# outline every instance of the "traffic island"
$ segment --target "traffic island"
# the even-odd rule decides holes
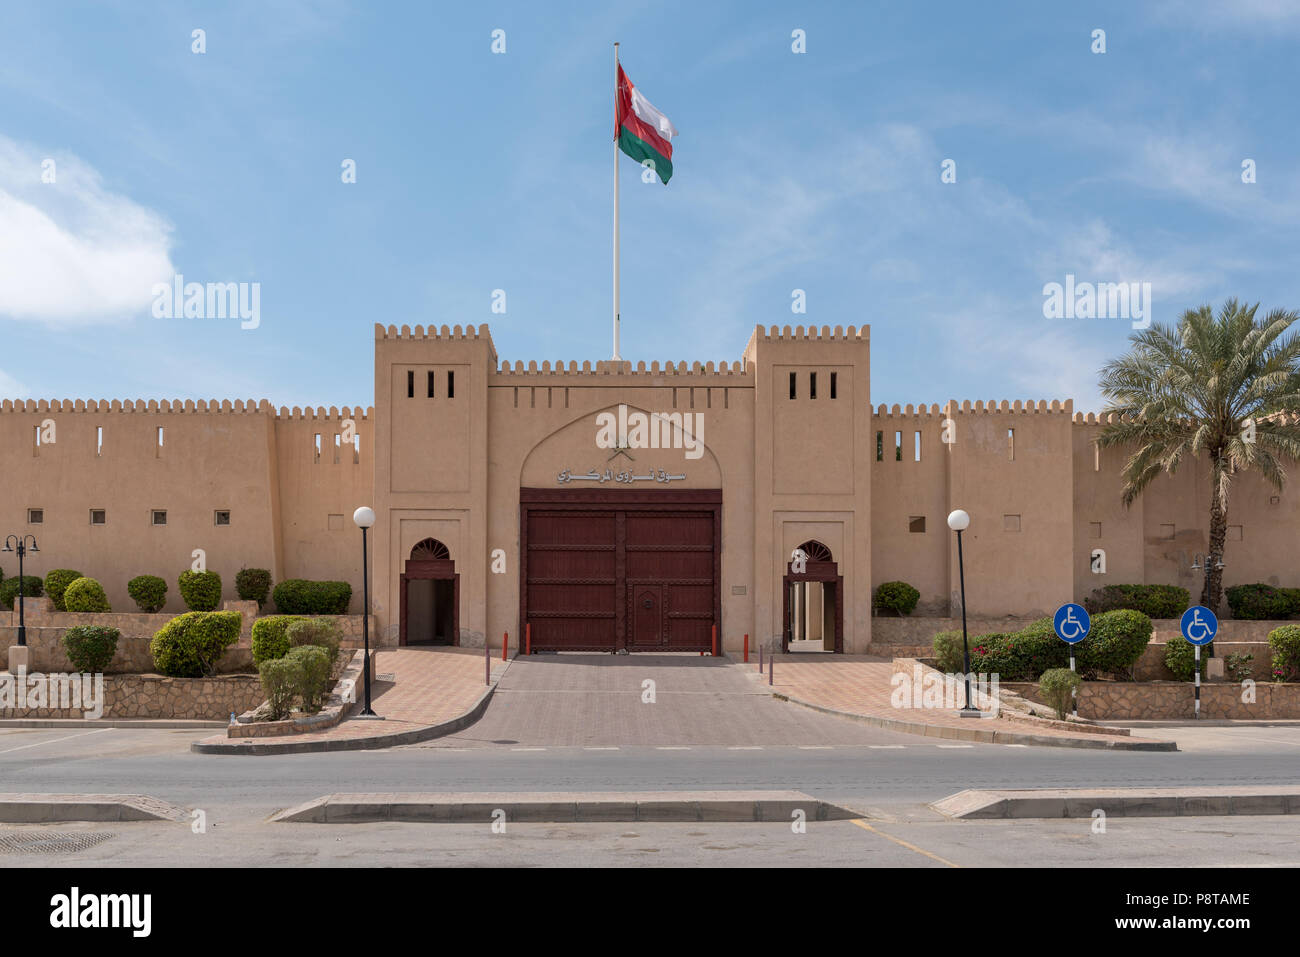
[[[708,792],[652,792],[444,793],[332,794],[280,812],[270,819],[274,822],[332,824],[381,822],[487,824],[499,821],[517,823],[702,822],[773,822],[846,820],[865,817],[861,813],[794,791],[716,791]]]
[[[930,805],[935,810],[951,819],[1004,819],[1093,818],[1098,811],[1113,817],[1160,817],[1300,814],[1300,786],[1223,786],[1219,787],[1002,790],[965,790]]]
[[[157,820],[172,821],[188,820],[189,815],[186,809],[147,795],[14,793],[0,795],[0,824],[34,824],[80,822],[116,822]]]

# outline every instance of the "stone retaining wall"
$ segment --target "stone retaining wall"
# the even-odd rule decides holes
[[[109,719],[134,718],[211,720],[227,721],[232,712],[237,714],[259,704],[264,696],[258,678],[254,676],[230,675],[211,678],[170,678],[152,674],[136,675],[110,675],[102,675],[102,714],[94,715],[96,694],[83,695],[77,707],[51,707],[55,702],[47,697],[44,707],[0,707],[0,718],[74,718],[99,717]],[[0,700],[18,702],[14,693],[19,676],[26,680],[28,690],[23,697],[29,697],[33,682],[43,677],[34,673],[18,676],[2,673],[0,680],[9,686],[0,690]]]
[[[1078,709],[1081,717],[1096,720],[1191,720],[1194,716],[1194,686],[1191,682],[1155,681],[1151,682],[1084,682],[1079,688]],[[1254,687],[1255,703],[1242,702],[1243,690],[1240,684],[1227,682],[1209,682],[1201,686],[1201,717],[1211,719],[1267,720],[1300,718],[1300,683],[1257,682]],[[1005,682],[1001,687],[1043,704],[1035,683]]]

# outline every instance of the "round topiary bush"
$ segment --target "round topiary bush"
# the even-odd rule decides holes
[[[10,610],[15,610],[20,583],[18,576],[0,581],[0,605]],[[42,579],[38,576],[24,575],[21,579],[22,590],[25,599],[41,597],[43,589]]]
[[[287,629],[292,623],[307,620],[297,616],[285,615],[258,617],[253,624],[251,636],[251,643],[254,666],[259,668],[263,662],[283,657],[291,647]]]
[[[161,674],[172,677],[204,677],[214,674],[216,667],[230,645],[238,641],[242,625],[242,615],[238,612],[191,612],[175,617],[157,632],[151,642],[151,652],[155,667]]]
[[[1274,680],[1288,682],[1300,681],[1300,625],[1287,625],[1272,630],[1267,637],[1272,653],[1272,675]]]
[[[55,569],[46,574],[44,581],[44,591],[51,599],[56,611],[67,611],[64,602],[64,594],[67,586],[84,575],[80,572],[68,569]]]
[[[1048,669],[1041,675],[1038,686],[1039,692],[1045,703],[1056,711],[1058,719],[1065,720],[1073,709],[1074,694],[1082,683],[1081,676],[1067,668]]]
[[[198,572],[187,570],[180,574],[178,581],[179,590],[186,607],[193,611],[212,611],[218,608],[222,594],[222,582],[218,573],[210,571]]]
[[[1077,665],[1082,672],[1091,675],[1109,675],[1132,680],[1133,669],[1150,642],[1153,631],[1151,619],[1141,612],[1133,610],[1115,610],[1092,616],[1090,633],[1076,645]]]
[[[919,591],[909,584],[901,581],[892,581],[883,583],[877,587],[875,594],[875,604],[878,610],[892,611],[899,615],[908,615],[915,609],[920,597]]]
[[[1167,640],[1165,650],[1165,664],[1178,681],[1192,681],[1195,670],[1195,647],[1179,634],[1172,636]],[[1207,645],[1201,646],[1200,669],[1202,679],[1204,680],[1206,665],[1213,642]]]
[[[264,605],[270,592],[272,578],[269,570],[257,568],[243,568],[237,573],[235,581],[237,596],[242,600],[257,600],[259,612]]]
[[[279,614],[302,615],[329,615],[346,614],[351,600],[352,589],[350,583],[339,581],[316,581],[297,579],[287,579],[276,585],[272,594]]]
[[[76,626],[67,630],[61,640],[66,654],[76,671],[89,674],[102,673],[111,662],[116,652],[120,632],[116,628],[97,626]]]
[[[64,593],[64,603],[67,611],[78,613],[102,613],[112,611],[105,592],[100,583],[93,578],[81,577],[68,584]]]
[[[167,585],[164,579],[158,576],[148,575],[140,575],[130,580],[127,587],[129,595],[136,603],[141,612],[148,613],[156,613],[162,610],[166,603]]]

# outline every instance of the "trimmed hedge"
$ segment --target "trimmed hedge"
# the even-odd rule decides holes
[[[77,579],[84,577],[81,572],[69,569],[55,569],[46,574],[43,585],[45,593],[51,598],[56,611],[68,611],[64,604],[64,594],[67,586]]]
[[[215,611],[221,602],[222,584],[219,574],[211,571],[201,572],[186,570],[178,578],[178,586],[185,605],[192,611]]]
[[[352,591],[350,583],[339,581],[315,581],[299,579],[286,579],[275,586],[273,596],[279,614],[298,615],[339,615],[347,613]]]
[[[1195,670],[1195,647],[1180,634],[1169,636],[1166,642],[1165,653],[1165,664],[1178,681],[1192,681]],[[1208,644],[1201,646],[1200,669],[1202,680],[1204,680],[1207,661],[1212,654],[1213,641]]]
[[[908,583],[901,581],[883,582],[875,591],[875,604],[878,609],[893,611],[901,615],[908,615],[915,609],[920,597],[920,592]]]
[[[1090,633],[1076,645],[1076,665],[1084,675],[1095,676],[1105,674],[1120,678],[1133,679],[1133,669],[1150,642],[1153,632],[1152,620],[1144,613],[1133,610],[1115,610],[1092,616]]]
[[[1300,625],[1287,625],[1272,630],[1267,637],[1272,651],[1272,673],[1274,680],[1291,682],[1300,681]]]
[[[1072,710],[1074,694],[1083,681],[1077,673],[1065,668],[1045,671],[1039,679],[1039,692],[1045,703],[1056,711],[1058,719],[1065,720]]]
[[[242,615],[238,612],[189,612],[172,619],[152,638],[151,651],[155,667],[161,674],[172,677],[210,677],[229,646],[238,641],[242,625]]]
[[[1281,589],[1262,583],[1231,586],[1224,591],[1234,619],[1253,620],[1282,619],[1300,612],[1299,589]]]
[[[302,710],[309,713],[318,712],[328,689],[332,663],[326,649],[316,645],[305,645],[292,648],[285,658],[298,664],[298,692]]]
[[[130,580],[127,587],[129,596],[135,601],[139,610],[145,613],[157,613],[166,605],[167,584],[162,577],[150,575],[140,575]]]
[[[266,694],[270,720],[282,720],[288,717],[302,679],[302,664],[299,660],[284,658],[273,658],[262,662],[259,668],[259,676],[263,691]]]
[[[102,673],[111,662],[116,652],[120,632],[116,628],[97,626],[74,626],[65,632],[62,639],[63,648],[76,671],[89,674]]]
[[[235,579],[236,592],[240,600],[255,600],[258,604],[259,611],[263,608],[270,592],[272,577],[269,570],[257,568],[241,568]]]
[[[93,578],[81,577],[68,584],[64,593],[64,603],[66,611],[77,613],[103,613],[111,611],[110,603],[101,584]]]
[[[291,620],[285,631],[291,648],[303,646],[321,646],[329,655],[331,670],[337,661],[341,647],[341,631],[333,621],[327,618],[309,618]]]
[[[1168,585],[1153,585],[1119,584],[1095,589],[1083,603],[1090,615],[1116,610],[1134,610],[1154,619],[1178,618],[1192,603],[1187,589]]]
[[[259,668],[263,662],[280,658],[287,654],[291,646],[287,632],[288,626],[295,622],[305,620],[297,616],[277,615],[257,618],[252,626],[251,645],[254,665]]]
[[[14,577],[0,581],[0,604],[10,610],[15,610],[20,578]],[[29,575],[23,575],[22,580],[24,598],[37,598],[42,596],[43,590],[43,583],[41,577]]]

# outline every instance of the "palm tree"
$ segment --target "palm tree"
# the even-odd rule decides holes
[[[1128,507],[1159,473],[1174,473],[1185,457],[1209,462],[1211,473],[1209,552],[1200,604],[1217,611],[1222,594],[1222,568],[1230,489],[1235,474],[1253,469],[1280,492],[1287,478],[1284,463],[1300,460],[1300,333],[1287,331],[1300,320],[1300,313],[1275,310],[1260,322],[1254,318],[1258,305],[1247,307],[1230,298],[1215,317],[1210,305],[1184,312],[1176,328],[1157,324],[1132,336],[1133,350],[1103,367],[1099,385],[1108,402],[1105,413],[1119,413],[1099,434],[1099,446],[1133,448],[1123,470],[1123,502]]]

